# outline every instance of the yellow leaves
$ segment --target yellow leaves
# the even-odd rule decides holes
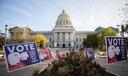
[[[47,38],[42,34],[38,34],[34,37],[36,38],[36,42],[38,42],[42,41],[46,43],[47,42],[48,42]]]
[[[107,28],[102,31],[102,35],[107,36],[116,36],[116,32],[114,32],[111,28]]]
[[[40,44],[45,44],[49,41],[48,40],[43,34],[37,34],[33,36],[31,36],[30,40],[34,42],[36,42],[37,45],[40,46]]]
[[[105,37],[108,36],[116,36],[118,34],[114,31],[113,30],[112,28],[106,28],[102,30],[101,33],[101,34],[98,38],[100,49],[104,50],[104,48],[103,48],[105,44]]]

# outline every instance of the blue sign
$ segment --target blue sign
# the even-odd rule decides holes
[[[117,61],[126,60],[127,58],[126,47],[125,42],[125,38],[123,37],[106,37],[106,44],[107,56],[108,58],[107,59],[108,63],[112,63]]]
[[[7,66],[8,72],[14,71],[22,68],[25,67],[29,66],[36,63],[40,62],[40,60],[37,52],[37,48],[35,43],[24,43],[20,44],[16,44],[8,45],[4,46],[4,51],[6,59]]]
[[[93,48],[85,48],[85,50],[87,57],[94,59],[95,59],[94,51]]]

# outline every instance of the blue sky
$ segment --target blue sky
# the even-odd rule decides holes
[[[4,25],[6,25],[7,24],[9,28],[11,28],[15,26],[19,26],[22,27],[26,26],[30,27],[33,31],[50,31],[54,28],[56,20],[57,20],[57,16],[61,13],[63,9],[67,12],[66,13],[70,15],[73,25],[77,31],[93,31],[96,27],[101,26],[105,27],[112,26],[116,27],[117,24],[121,24],[121,20],[119,15],[118,17],[119,11],[118,9],[122,8],[127,0],[0,0],[0,31],[4,32]]]

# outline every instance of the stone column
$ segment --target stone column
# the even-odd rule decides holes
[[[73,39],[73,35],[74,34],[70,33],[70,38],[72,42]]]
[[[55,31],[53,34],[53,46],[56,47],[57,47],[57,33]]]
[[[68,33],[65,33],[65,38],[66,46],[68,49]]]
[[[54,47],[56,48],[57,47],[57,43],[55,41],[54,43]]]
[[[65,40],[67,43],[68,39],[68,33],[65,33]]]
[[[54,33],[54,42],[58,41],[57,40],[57,33]]]
[[[70,33],[70,35],[71,47],[73,47],[73,33]]]
[[[66,39],[66,35],[67,34],[63,33],[63,40],[65,44]]]
[[[60,41],[61,43],[63,38],[61,37],[63,37],[61,32],[59,36],[60,37]]]
[[[72,40],[71,39],[71,33],[68,33],[68,41]]]

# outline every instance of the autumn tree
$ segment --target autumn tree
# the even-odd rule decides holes
[[[35,42],[36,42],[37,46],[41,47],[39,48],[44,48],[45,47],[47,42],[48,42],[48,39],[42,34],[37,34],[35,35],[34,35],[30,37],[30,41]]]
[[[108,36],[116,36],[117,34],[118,33],[114,31],[110,28],[106,28],[102,30],[98,35],[99,48],[102,50],[106,50],[105,49],[103,46],[105,45],[105,37]]]

